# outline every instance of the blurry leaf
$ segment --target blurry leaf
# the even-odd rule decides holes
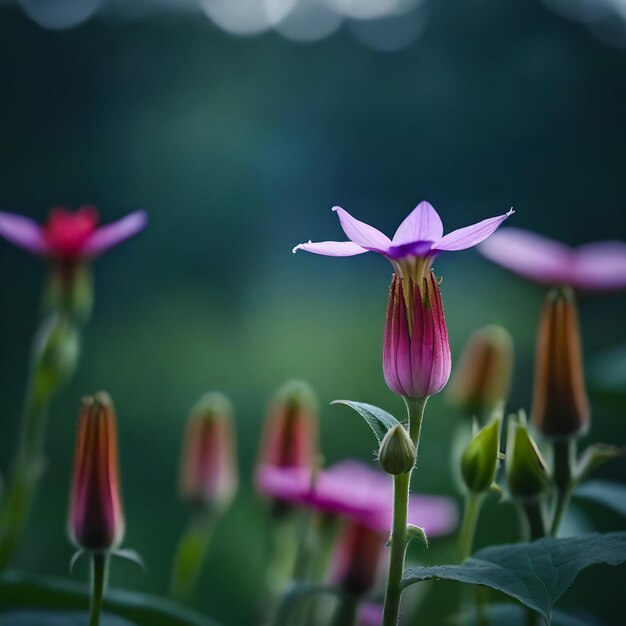
[[[579,572],[591,565],[598,564],[618,565],[626,562],[626,531],[603,534],[593,534],[561,539],[548,538],[529,543],[510,544],[483,549],[460,565],[408,568],[403,578],[403,587],[425,580],[436,579],[452,580],[466,583],[484,585],[503,592],[540,613],[549,625],[553,605],[574,581]]]
[[[35,611],[27,610],[25,611],[13,612],[0,615],[0,626],[85,626],[88,622],[88,612],[65,612]],[[134,626],[136,622],[131,622],[122,618],[111,615],[101,614],[100,626]]]
[[[528,622],[525,608],[518,605],[510,604],[497,604],[490,607],[489,615],[493,624],[506,624],[506,626],[526,626]],[[582,616],[575,615],[561,611],[555,610],[552,617],[552,626],[600,626],[598,620],[586,614]],[[465,626],[478,626],[478,621],[476,620],[475,611],[461,616],[462,620],[461,623]]]
[[[65,611],[73,610],[84,611],[89,604],[90,593],[86,585],[60,579],[30,576],[16,572],[9,572],[0,577],[0,606],[3,610],[23,608]],[[105,611],[142,626],[217,626],[216,622],[191,610],[182,607],[168,600],[155,596],[109,588],[106,593],[103,605]],[[38,621],[37,626],[43,623]]]
[[[578,460],[575,475],[575,482],[578,484],[585,480],[597,469],[607,462],[619,456],[624,454],[625,450],[609,444],[597,443],[586,448]]]
[[[352,408],[364,418],[374,433],[379,443],[382,441],[388,430],[399,424],[398,420],[390,414],[383,410],[375,406],[364,403],[355,402],[346,400],[336,400],[330,404],[343,404]]]
[[[589,481],[580,486],[574,493],[575,497],[578,497],[594,501],[603,505],[626,517],[626,485],[609,481],[599,480],[593,481]]]
[[[288,626],[296,608],[299,606],[302,601],[315,595],[321,595],[325,594],[332,595],[337,595],[341,592],[331,586],[315,583],[299,583],[293,585],[286,591],[282,597],[273,622],[273,626]]]

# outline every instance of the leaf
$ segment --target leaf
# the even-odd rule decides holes
[[[574,496],[594,501],[607,507],[626,517],[626,485],[609,481],[599,480],[587,481],[574,492]]]
[[[41,609],[61,611],[84,611],[89,605],[90,592],[87,585],[48,577],[36,577],[16,572],[7,572],[0,577],[0,607],[4,610],[26,608],[30,610]],[[215,621],[160,597],[110,588],[106,593],[103,605],[104,611],[130,621],[139,626],[213,626],[218,626]]]
[[[518,605],[510,604],[495,604],[490,607],[489,615],[491,619],[491,624],[506,624],[506,626],[527,626],[526,609]],[[588,614],[578,616],[572,613],[555,610],[553,614],[552,622],[553,626],[600,626],[599,621]],[[463,626],[478,626],[474,610],[461,616]]]
[[[452,580],[466,583],[484,585],[500,591],[518,600],[530,608],[540,613],[549,625],[554,604],[569,587],[580,572],[587,567],[596,564],[620,565],[626,561],[626,531],[603,534],[592,534],[562,539],[548,538],[529,543],[512,544],[490,547],[479,551],[461,565],[410,568],[405,572],[402,582],[403,588],[420,581],[434,579]]]
[[[293,585],[285,591],[282,597],[273,622],[273,626],[288,626],[291,618],[297,606],[305,599],[315,595],[340,595],[338,590],[330,586],[317,583],[299,583]]]
[[[7,613],[0,615],[0,626],[46,626],[85,626],[88,622],[89,617],[87,612],[66,612],[34,611],[28,610]],[[101,614],[100,626],[134,626],[136,623],[108,614]]]
[[[374,433],[379,443],[382,441],[388,430],[400,423],[395,417],[383,410],[375,406],[368,404],[345,400],[336,400],[330,404],[343,404],[352,408],[363,417]]]

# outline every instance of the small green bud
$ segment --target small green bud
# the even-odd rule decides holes
[[[393,475],[399,475],[410,471],[415,463],[416,453],[416,449],[405,428],[402,425],[398,424],[387,432],[382,441],[379,452],[379,462],[384,471]]]
[[[506,473],[509,492],[514,499],[521,500],[535,500],[544,495],[550,489],[550,473],[547,465],[535,442],[530,435],[526,426],[519,423],[516,418],[512,417],[509,422],[506,456]]]
[[[461,472],[464,483],[470,492],[481,493],[489,490],[495,479],[499,453],[501,418],[496,417],[476,434],[463,453],[461,460]]]

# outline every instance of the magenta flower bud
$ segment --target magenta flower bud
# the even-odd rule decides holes
[[[68,524],[68,529],[71,540],[79,547],[85,550],[99,552],[113,550],[121,543],[125,529],[125,525],[120,493],[115,410],[109,395],[102,392],[91,397],[84,398],[78,425]]]
[[[333,554],[333,560],[331,564],[331,581],[346,593],[359,595],[367,593],[374,585],[376,581],[384,543],[384,536],[381,532],[359,522],[355,520],[347,520],[342,530]]]
[[[441,391],[449,379],[451,368],[451,358],[446,325],[440,290],[434,273],[430,272],[419,282],[393,275],[389,298],[384,341],[383,362],[385,380],[390,389],[395,393],[413,399],[425,398]]]
[[[232,406],[229,400],[219,392],[212,392],[205,395],[194,408],[189,418],[185,435],[180,468],[179,491],[181,499],[195,508],[203,510],[222,510],[229,505],[237,490],[238,480],[235,435],[232,416]]]

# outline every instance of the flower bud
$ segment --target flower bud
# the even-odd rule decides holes
[[[383,365],[385,381],[393,392],[405,397],[417,399],[425,398],[442,390],[448,381],[451,367],[451,358],[446,325],[440,290],[433,271],[416,283],[412,279],[393,276],[390,290],[385,331],[383,355]]]
[[[534,396],[532,412],[532,421],[535,428],[547,437],[558,439],[573,437],[583,433],[589,425],[590,411],[584,381],[581,342],[576,307],[573,292],[568,287],[550,292],[546,299],[541,317],[537,345]]]
[[[235,438],[232,415],[232,406],[229,400],[219,392],[212,392],[205,395],[192,410],[187,424],[181,458],[179,482],[179,493],[182,500],[198,510],[221,510],[229,505],[237,489],[238,479]]]
[[[415,462],[416,456],[416,449],[405,428],[400,423],[388,430],[380,445],[378,460],[383,470],[389,474],[393,475],[397,475],[405,473],[411,470]]]
[[[92,397],[87,397],[83,401],[78,427],[68,522],[68,531],[72,540],[78,547],[90,551],[106,551],[114,549],[121,543],[125,528],[120,492],[115,411],[109,394],[102,392]]]
[[[461,460],[461,472],[463,480],[468,490],[473,493],[481,493],[489,490],[494,482],[497,468],[500,440],[501,417],[496,417],[476,434],[463,453]]]
[[[35,340],[33,358],[35,393],[44,396],[52,392],[71,377],[78,361],[80,349],[79,333],[75,325],[66,316],[58,314],[52,316],[44,323]]]
[[[298,467],[309,468],[313,466],[317,452],[318,428],[318,413],[316,396],[308,384],[300,381],[290,381],[279,389],[271,405],[266,419],[259,457],[259,466],[268,466],[284,468]]]
[[[477,416],[479,419],[491,413],[499,403],[506,400],[509,390],[511,380],[513,360],[513,343],[511,335],[502,326],[490,325],[482,328],[471,335],[464,348],[450,384],[449,393],[452,403],[470,417]]]
[[[380,532],[369,527],[355,520],[347,520],[338,539],[331,564],[331,581],[345,593],[361,595],[367,593],[375,584],[377,577],[384,540]]]
[[[509,421],[506,455],[506,475],[509,492],[514,499],[524,501],[535,500],[546,494],[550,487],[550,475],[548,467],[535,442],[530,435],[526,426],[519,423],[513,416]]]

